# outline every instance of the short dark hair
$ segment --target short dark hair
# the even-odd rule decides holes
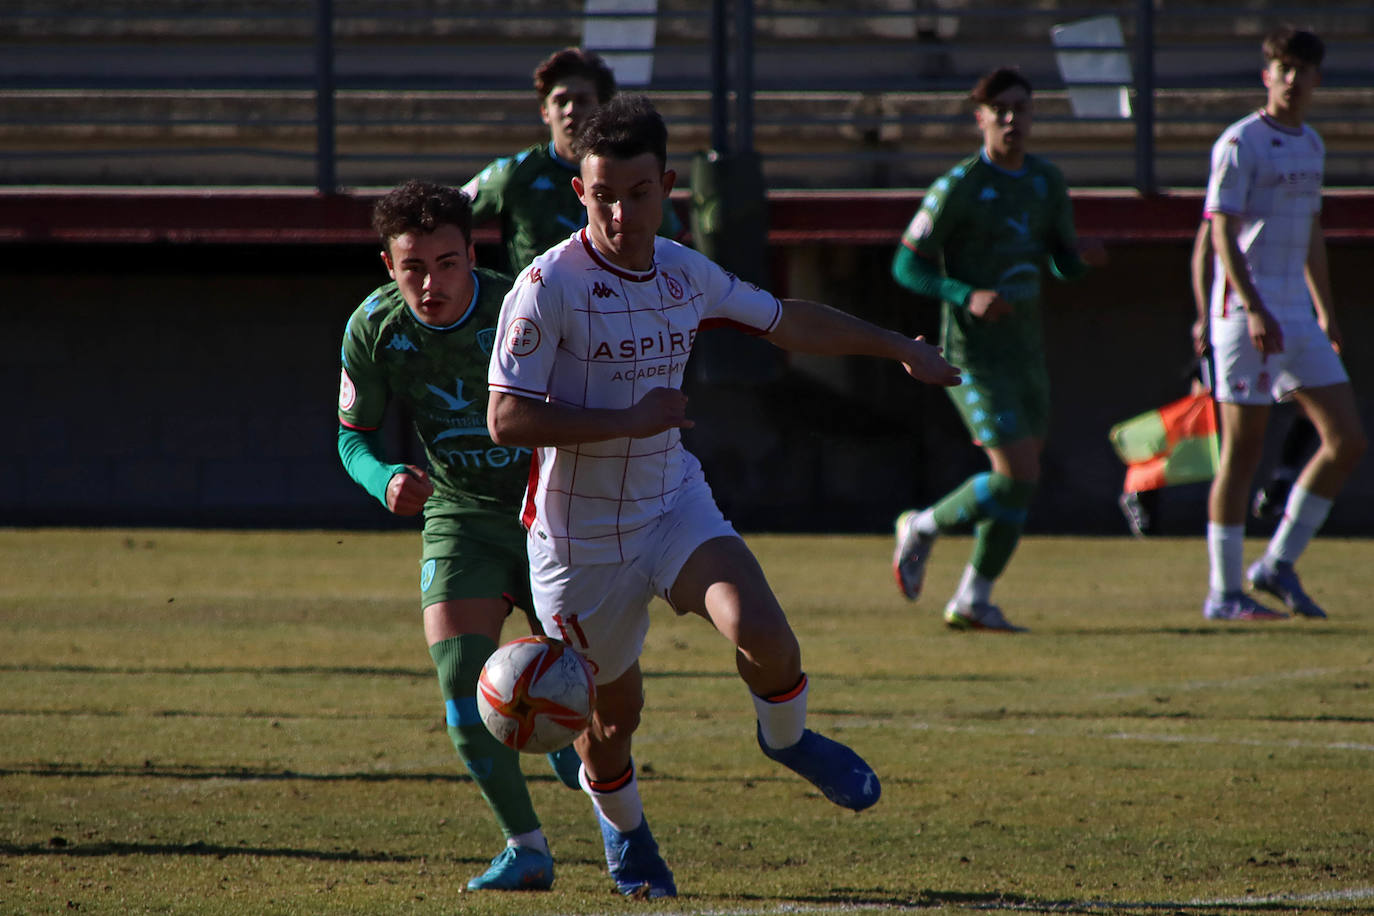
[[[574,150],[579,159],[594,155],[624,160],[633,158],[645,152],[653,153],[662,167],[666,167],[667,153],[667,128],[661,116],[647,96],[640,94],[619,94],[591,114],[574,142]]]
[[[1018,85],[1024,88],[1028,95],[1033,91],[1030,82],[1016,67],[1001,67],[986,73],[976,82],[968,97],[976,105],[990,104],[993,99],[1008,89]]]
[[[372,226],[379,235],[384,247],[388,247],[392,239],[411,231],[430,233],[445,224],[455,225],[461,231],[466,241],[471,242],[473,219],[470,201],[463,192],[455,188],[415,179],[411,179],[397,186],[376,202],[372,214]]]
[[[1324,58],[1325,49],[1322,40],[1313,32],[1301,29],[1289,24],[1282,24],[1270,31],[1263,41],[1262,48],[1265,62],[1289,58],[1315,66],[1320,66]]]
[[[616,94],[617,88],[613,71],[599,54],[577,47],[568,47],[554,53],[540,63],[534,71],[534,86],[542,102],[558,84],[571,76],[587,78],[593,82],[599,102],[604,103]]]

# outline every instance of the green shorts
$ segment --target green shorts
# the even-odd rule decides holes
[[[438,512],[427,512],[422,535],[422,554],[420,568],[421,608],[444,601],[505,596],[523,610],[532,611],[525,532],[514,516],[485,511],[446,509]]]
[[[1049,425],[1050,399],[1048,374],[1042,363],[1019,366],[1010,366],[978,373],[966,368],[963,384],[946,390],[976,444],[982,447],[996,447],[1025,438],[1045,439]]]

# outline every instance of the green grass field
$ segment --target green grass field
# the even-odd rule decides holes
[[[0,530],[0,913],[350,914],[825,913],[842,912],[1335,913],[1374,912],[1374,544],[1322,538],[1303,561],[1305,579],[1331,620],[1213,625],[1198,613],[1207,574],[1203,540],[1032,538],[1024,543],[996,596],[1028,635],[949,633],[938,614],[967,556],[968,540],[949,538],[935,549],[925,600],[915,606],[898,597],[890,574],[888,537],[750,536],[798,632],[811,682],[811,725],[856,747],[883,776],[883,800],[862,815],[839,810],[754,748],[752,711],[725,642],[698,619],[678,619],[659,604],[644,658],[648,702],[636,749],[645,806],[683,896],[647,905],[618,899],[607,878],[589,802],[556,782],[542,757],[524,762],[558,865],[555,890],[541,894],[467,894],[462,887],[500,849],[500,836],[449,744],[415,606],[418,535],[407,533]]]

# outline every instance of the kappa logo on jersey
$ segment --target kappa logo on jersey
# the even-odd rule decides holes
[[[385,348],[398,351],[413,351],[418,352],[419,348],[414,342],[404,335],[398,334],[389,341]]]
[[[523,357],[532,354],[539,348],[542,336],[539,327],[531,320],[524,318],[517,318],[512,322],[507,331],[506,345],[508,352],[517,357]]]
[[[675,299],[679,300],[683,298],[684,290],[680,283],[673,277],[669,275],[664,275],[664,279],[670,295]]]
[[[984,201],[989,201],[997,199],[998,195],[996,189],[986,185],[981,191],[979,195],[979,200]]]
[[[618,293],[603,283],[599,281],[592,286],[592,294],[599,299],[603,299],[609,297],[621,298]]]
[[[551,190],[555,187],[553,183],[546,175],[541,175],[530,184],[530,188],[536,190]]]

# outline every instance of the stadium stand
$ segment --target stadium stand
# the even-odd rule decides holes
[[[0,184],[312,185],[317,175],[316,9],[310,0],[112,0],[15,0],[0,11]],[[1133,120],[1073,118],[1048,36],[1051,25],[1089,14],[1117,14],[1133,54],[1140,3],[989,5],[959,0],[873,0],[860,4],[775,0],[755,3],[753,145],[762,153],[770,188],[922,187],[970,143],[963,94],[978,72],[998,63],[1017,62],[1039,88],[1038,144],[1077,185],[1130,186],[1135,180],[1136,131]],[[354,0],[334,0],[333,115],[338,182],[347,188],[385,185],[399,172],[451,179],[542,135],[530,97],[528,69],[551,48],[581,41],[582,0],[393,0],[381,8]],[[1178,3],[1154,12],[1154,169],[1160,186],[1196,186],[1206,170],[1206,147],[1224,125],[1257,100],[1258,37],[1276,17],[1295,12],[1276,0],[1244,4]],[[1369,185],[1374,173],[1374,16],[1367,8],[1329,6],[1300,11],[1331,38],[1326,85],[1313,119],[1329,142],[1331,185]],[[711,145],[710,5],[686,0],[659,2],[652,91],[675,126],[675,150],[680,158]]]
[[[0,478],[0,522],[16,524],[385,525],[355,496],[332,453],[338,334],[349,309],[381,279],[366,213],[377,190],[412,175],[457,183],[492,158],[543,138],[528,78],[535,59],[581,38],[581,0],[332,0],[333,94],[323,110],[316,92],[317,0],[12,0],[0,6],[0,247],[8,256],[4,278],[15,302],[50,302],[57,291],[61,309],[21,309],[0,379],[21,406]],[[1137,191],[1137,127],[1127,119],[1074,119],[1047,33],[1052,24],[1107,12],[1120,16],[1131,47],[1140,2],[989,4],[967,0],[758,0],[756,9],[752,143],[765,163],[774,290],[828,301],[911,333],[934,333],[931,311],[896,289],[887,273],[893,246],[928,182],[977,144],[962,96],[978,72],[995,63],[1018,62],[1037,84],[1036,149],[1059,163],[1072,182],[1079,230],[1113,242],[1113,270],[1059,294],[1048,318],[1058,413],[1044,480],[1056,503],[1032,513],[1045,531],[1119,531],[1120,467],[1104,435],[1111,423],[1176,395],[1170,360],[1188,361],[1186,245],[1196,226],[1210,143],[1225,125],[1260,101],[1258,37],[1275,19],[1296,15],[1331,37],[1325,84],[1314,120],[1330,148],[1326,223],[1337,290],[1361,289],[1374,215],[1374,12],[1363,5],[1171,2],[1154,11],[1154,194]],[[793,363],[783,384],[693,394],[701,454],[730,516],[747,529],[889,530],[893,509],[946,490],[978,460],[942,396],[862,361]],[[709,3],[661,0],[651,92],[672,122],[674,165],[685,179],[692,155],[713,143]],[[1374,531],[1374,475],[1364,473],[1331,523],[1331,532]],[[334,194],[318,189],[321,112],[332,117]],[[1347,339],[1370,339],[1372,321],[1352,307],[1344,318]],[[1182,504],[1174,515],[1189,532],[1198,507]],[[122,316],[112,335],[104,330],[111,308]],[[1368,389],[1362,368],[1352,362],[1357,390]]]

